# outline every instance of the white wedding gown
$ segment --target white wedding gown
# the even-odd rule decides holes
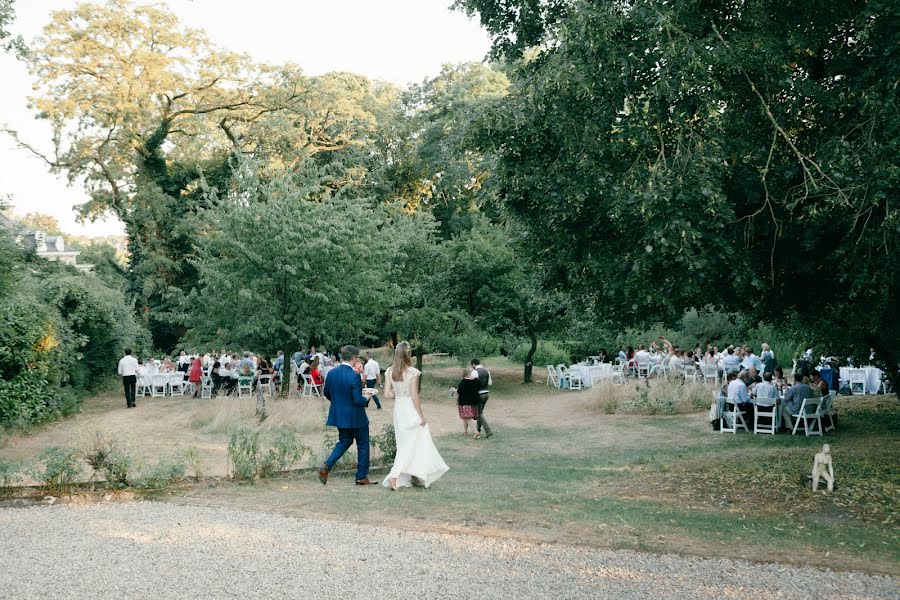
[[[397,446],[395,461],[389,474],[382,482],[383,486],[390,487],[390,479],[397,478],[397,487],[409,487],[413,478],[417,478],[427,488],[449,470],[433,443],[428,425],[420,426],[420,419],[413,403],[411,392],[411,382],[420,372],[414,368],[409,368],[404,374],[403,381],[391,381],[395,398],[393,417]],[[391,368],[385,374],[386,380],[392,376]]]

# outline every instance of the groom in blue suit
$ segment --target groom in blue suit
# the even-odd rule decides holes
[[[356,373],[350,364],[359,354],[359,350],[350,344],[341,348],[341,365],[331,370],[327,375],[324,387],[324,395],[331,402],[326,425],[337,427],[339,434],[338,442],[323,466],[318,472],[318,476],[323,485],[327,483],[330,471],[337,462],[355,441],[357,446],[358,458],[356,485],[375,485],[368,477],[370,448],[369,433],[369,422],[365,411],[368,401],[362,394],[362,384],[360,375]]]

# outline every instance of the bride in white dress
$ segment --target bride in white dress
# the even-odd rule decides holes
[[[381,484],[394,490],[412,485],[428,487],[450,469],[435,448],[420,402],[418,391],[418,378],[421,372],[411,366],[410,349],[408,342],[401,342],[396,348],[393,363],[385,373],[385,397],[395,399],[394,405],[393,420],[397,446],[395,461],[389,474]]]

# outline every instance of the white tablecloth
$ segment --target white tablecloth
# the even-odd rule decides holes
[[[865,371],[866,385],[866,392],[869,394],[874,394],[878,392],[881,386],[882,372],[879,368],[869,366],[871,367],[859,367]],[[840,380],[849,381],[849,367],[840,367]]]
[[[597,365],[584,365],[578,364],[570,366],[569,373],[575,372],[580,374],[583,383],[583,387],[590,388],[597,382],[611,375],[612,364],[604,363]]]

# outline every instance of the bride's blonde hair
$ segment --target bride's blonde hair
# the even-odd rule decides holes
[[[392,370],[391,377],[393,381],[402,381],[405,371],[411,367],[410,347],[409,343],[404,341],[399,343],[396,347],[391,370]]]

